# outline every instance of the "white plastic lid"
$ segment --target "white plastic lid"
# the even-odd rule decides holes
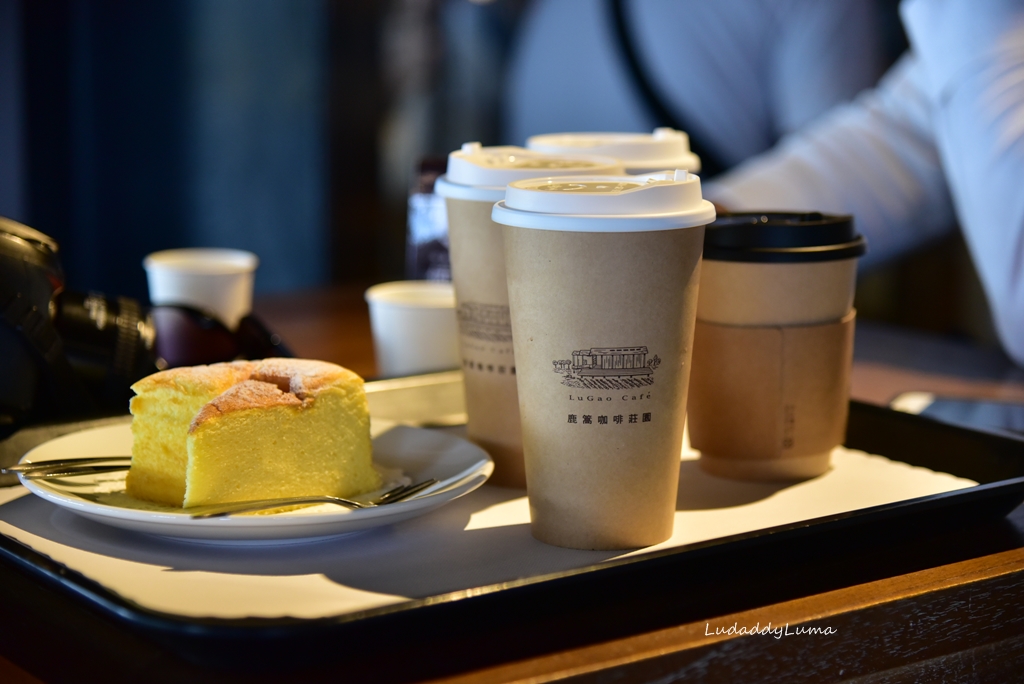
[[[613,158],[589,156],[582,152],[574,155],[549,154],[512,146],[483,147],[479,142],[464,143],[462,148],[451,153],[448,158],[447,173],[435,182],[435,191],[438,195],[459,199],[495,202],[504,198],[506,185],[512,182],[542,176],[623,174],[624,169],[620,161]]]
[[[561,133],[532,136],[526,141],[529,149],[551,154],[587,154],[607,156],[621,160],[627,173],[648,173],[669,169],[683,169],[695,173],[700,171],[701,163],[699,157],[690,150],[688,135],[684,132],[669,128],[657,128],[650,134],[626,133]]]
[[[586,232],[632,232],[666,230],[706,225],[715,219],[715,207],[701,197],[700,178],[683,170],[632,176],[579,176],[529,179],[508,184],[505,200],[497,203],[492,211],[492,220],[501,224],[533,229]]]

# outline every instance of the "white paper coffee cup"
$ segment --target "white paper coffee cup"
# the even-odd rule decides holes
[[[366,291],[365,297],[369,307],[378,374],[383,377],[397,377],[453,369],[460,365],[458,350],[454,292],[450,283],[433,281],[397,281],[373,286]]]
[[[495,462],[495,471],[490,482],[501,486],[526,487],[526,479],[523,458],[515,363],[502,240],[502,227],[490,220],[494,202],[504,198],[507,183],[539,175],[620,174],[625,173],[618,161],[594,157],[549,155],[514,147],[483,147],[478,143],[468,143],[449,155],[448,172],[435,183],[435,192],[446,198],[449,235],[449,252],[459,325],[459,340],[466,396],[468,437],[487,450]]]
[[[143,262],[147,277],[150,301],[154,305],[179,305],[193,307],[209,313],[225,324],[228,329],[235,330],[243,317],[251,312],[254,280],[254,274],[259,262],[257,255],[241,250],[213,248],[189,248],[161,251],[148,255]]]
[[[466,397],[468,437],[488,451],[495,463],[495,471],[491,479],[494,484],[522,488],[526,486],[511,321],[509,311],[501,227],[490,220],[493,203],[448,198],[449,234],[449,253],[456,298],[460,348]]]
[[[715,217],[712,205],[701,198],[699,179],[683,171],[646,177],[574,177],[513,182],[491,215],[502,225],[533,536],[542,541],[572,548],[607,549],[633,548],[658,543],[672,534],[704,225]]]

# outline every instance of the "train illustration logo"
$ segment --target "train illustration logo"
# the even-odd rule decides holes
[[[649,352],[647,346],[633,346],[621,347],[594,348],[572,352],[572,359],[559,360],[553,361],[553,371],[562,375],[562,384],[570,387],[603,390],[632,389],[654,385],[653,374],[662,361],[657,355],[647,359]]]
[[[492,342],[512,342],[512,331],[509,307],[500,305],[485,304],[472,302],[464,302],[458,307],[457,314],[460,332],[465,336],[476,339]]]

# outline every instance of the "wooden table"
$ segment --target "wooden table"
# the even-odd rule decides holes
[[[1024,679],[1024,506],[1000,523],[977,528],[960,527],[890,549],[847,569],[840,587],[825,592],[799,592],[801,578],[794,578],[795,598],[734,612],[710,612],[705,619],[516,662],[506,662],[450,677],[449,682],[571,681],[846,681],[869,682],[973,681],[1009,682]],[[0,567],[0,682],[60,681],[71,672],[103,668],[116,679],[227,681],[239,679],[228,672],[203,672],[100,615],[18,573]],[[902,391],[921,390],[942,394],[1024,401],[1024,371],[1011,365],[1001,353],[900,330],[861,323],[858,331],[853,378],[853,397],[883,405]],[[342,363],[367,378],[376,375],[367,313],[361,286],[259,298],[255,309],[273,331],[277,331],[298,355]],[[727,634],[728,627],[764,627],[770,622],[774,629],[788,624],[789,636]],[[318,670],[304,675],[331,680],[332,670]],[[825,559],[807,572],[829,570]],[[60,647],[44,646],[41,640],[55,637]],[[818,634],[795,634],[806,628],[817,628]]]

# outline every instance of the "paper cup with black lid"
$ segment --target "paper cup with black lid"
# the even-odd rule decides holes
[[[700,158],[690,148],[688,135],[684,132],[669,128],[657,128],[651,133],[612,133],[606,132],[556,133],[532,136],[527,141],[527,148],[551,154],[590,154],[620,159],[627,173],[640,174],[661,171],[668,169],[680,169],[698,173],[701,167]]]
[[[577,155],[573,157],[550,155],[511,146],[485,147],[474,141],[449,154],[447,173],[436,181],[434,191],[445,198],[448,215],[450,262],[457,303],[461,360],[464,373],[469,437],[490,453],[496,465],[491,482],[502,486],[526,487],[516,386],[516,363],[514,358],[502,244],[501,226],[491,222],[491,211],[494,203],[504,198],[507,183],[539,176],[587,174],[622,174],[623,170],[618,160]]]
[[[866,252],[865,239],[856,233],[852,217],[805,213],[763,213],[724,214],[707,229],[695,335],[689,407],[690,443],[701,452],[700,466],[711,474],[744,480],[789,481],[815,477],[829,470],[831,451],[845,439],[855,316],[852,306],[858,258]]]
[[[617,549],[647,546],[665,540],[672,534],[704,228],[715,216],[713,205],[702,199],[699,178],[680,170],[643,176],[546,178],[510,183],[504,201],[495,204],[493,220],[504,225],[503,231],[532,531],[539,540],[559,546],[586,549]]]

